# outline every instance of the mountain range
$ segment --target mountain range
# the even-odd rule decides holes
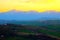
[[[33,11],[28,12],[24,12],[20,11],[18,12],[14,10],[13,10],[11,11],[10,11],[2,13],[0,11],[0,20],[12,20],[25,21],[30,21],[34,20],[32,21],[37,20],[60,20],[60,12],[41,12],[41,13]]]

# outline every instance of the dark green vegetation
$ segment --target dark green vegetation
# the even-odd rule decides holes
[[[58,20],[56,21],[56,20],[47,20],[47,21],[36,21],[36,22],[35,21],[29,21],[29,22],[27,21],[27,22],[12,21],[12,22],[11,21],[9,23],[5,24],[4,23],[0,25],[0,34],[5,36],[2,39],[6,37],[7,40],[16,40],[17,39],[18,40],[19,39],[19,40],[23,40],[26,39],[26,40],[29,40],[29,39],[31,40],[33,38],[34,40],[36,36],[35,36],[37,34],[38,35],[38,34],[43,34],[42,36],[45,35],[52,37],[52,38],[60,38],[60,20]],[[29,35],[31,35],[35,37],[30,38],[27,39],[27,37],[26,36],[28,35],[29,38]],[[42,38],[40,37],[41,35],[39,36],[40,37],[40,39]],[[24,35],[24,36],[21,36],[21,35]],[[24,37],[25,36],[25,37]],[[46,37],[46,36],[45,36]],[[26,38],[25,37],[26,37]],[[43,37],[42,37],[43,38]],[[37,38],[36,39],[37,39]]]
[[[2,40],[5,40],[6,39],[6,40],[25,40],[26,39],[27,40],[28,39],[29,40],[29,39],[32,40],[33,39],[33,40],[37,40],[38,39],[44,40],[47,39],[47,40],[50,40],[53,39],[53,40],[57,40],[57,39],[55,39],[55,37],[53,37],[51,38],[51,37],[49,37],[48,35],[53,35],[54,36],[60,37],[60,35],[59,32],[55,32],[55,31],[54,32],[42,27],[36,27],[34,26],[34,27],[33,26],[27,26],[27,25],[14,25],[14,24],[5,24],[5,25],[0,25],[0,36],[3,35],[3,37],[0,37]],[[44,37],[45,39],[43,39]],[[43,34],[41,35],[41,34]],[[36,35],[37,34],[37,35]],[[48,34],[48,35],[47,35]]]

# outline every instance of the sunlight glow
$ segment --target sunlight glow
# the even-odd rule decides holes
[[[55,11],[60,12],[60,0],[0,0],[0,12],[6,12],[11,10],[24,11],[32,11],[33,10],[39,12],[43,12],[52,10]]]

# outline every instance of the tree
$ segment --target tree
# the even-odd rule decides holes
[[[14,37],[16,35],[15,32],[13,32],[9,26],[5,25],[0,25],[0,38],[1,40],[5,40],[5,38],[10,37]]]

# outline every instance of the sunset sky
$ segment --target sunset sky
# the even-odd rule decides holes
[[[5,20],[46,20],[51,19],[49,20],[54,19],[59,19],[60,21],[60,12],[59,14],[60,10],[60,0],[0,0],[0,19]],[[30,11],[36,11],[34,12],[28,12]],[[47,11],[51,11],[49,12],[45,12]],[[23,12],[24,11],[26,12]],[[52,14],[51,12],[52,11]],[[41,12],[43,13],[40,13]],[[26,14],[25,15],[25,13],[26,13]],[[51,14],[48,14],[49,13]]]
[[[39,12],[52,11],[50,10],[60,12],[60,0],[0,0],[0,12],[7,12],[12,10],[21,11],[32,11],[33,10]]]

